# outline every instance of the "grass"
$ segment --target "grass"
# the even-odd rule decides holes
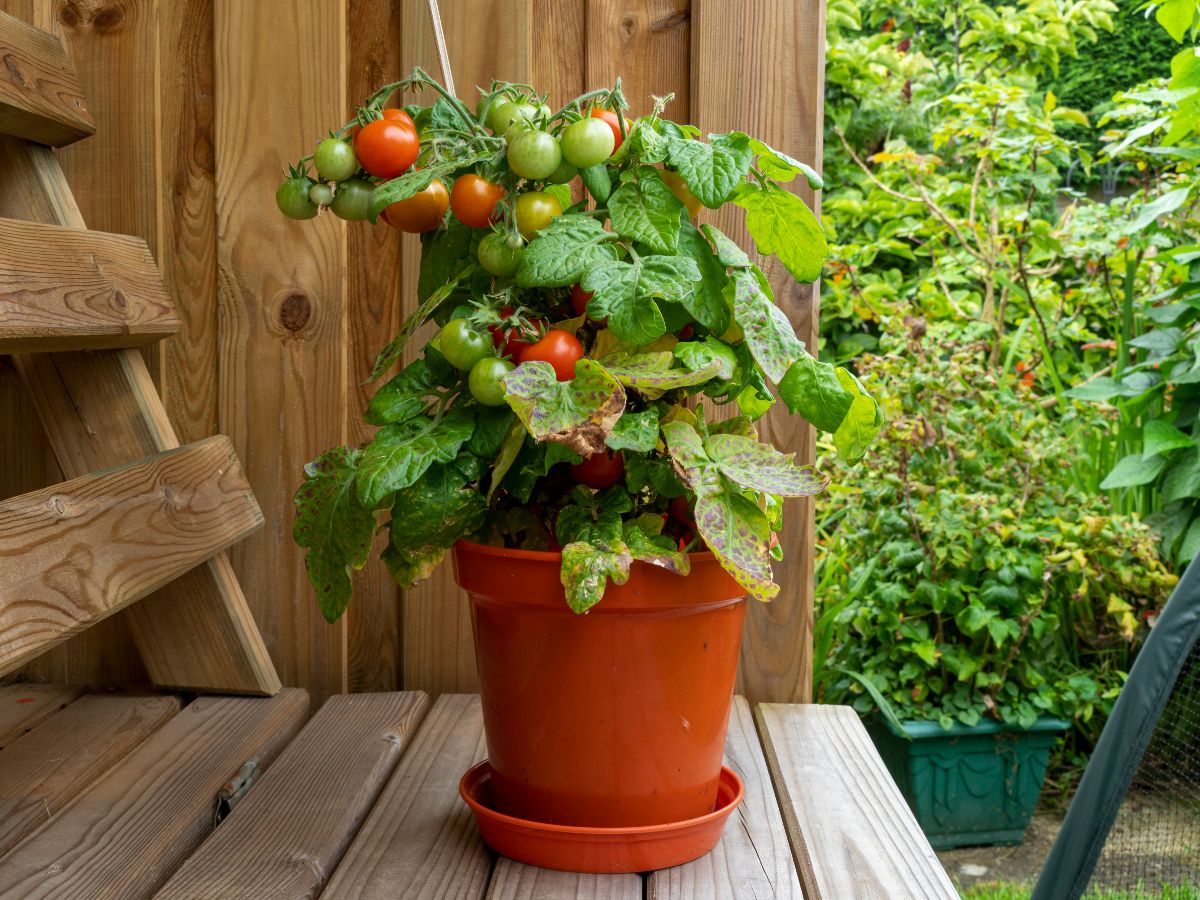
[[[1200,900],[1200,887],[1192,885],[1165,886],[1155,890],[1145,890],[1101,892],[1090,891],[1083,896],[1082,900]],[[973,885],[962,894],[963,900],[1030,900],[1031,888],[1024,885],[1000,882],[989,882]]]

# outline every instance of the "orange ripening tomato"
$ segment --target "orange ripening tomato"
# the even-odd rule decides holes
[[[399,122],[403,124],[406,124],[416,132],[415,124],[411,117],[403,109],[393,108],[385,108],[381,110],[381,119]],[[350,134],[350,139],[352,140],[357,137],[363,126],[356,124],[352,127]]]
[[[449,198],[447,190],[441,181],[435,179],[426,189],[407,199],[390,204],[384,211],[383,217],[389,225],[407,233],[421,233],[435,230],[442,222],[449,205]]]
[[[387,179],[399,176],[412,166],[419,154],[419,139],[410,119],[406,122],[389,119],[378,119],[363,127],[354,139],[354,149],[362,168],[375,177]]]
[[[450,206],[455,216],[465,224],[473,228],[485,228],[494,220],[496,206],[505,195],[504,188],[475,174],[464,174],[455,180],[450,193]]]
[[[604,109],[597,107],[593,107],[590,112],[591,117],[604,120],[610,127],[613,132],[615,141],[614,152],[621,147],[624,138],[621,132],[620,122],[617,113],[610,110]]]
[[[662,180],[676,197],[683,203],[687,210],[690,218],[694,220],[703,207],[701,201],[694,196],[686,182],[678,172],[663,168],[660,173]]]

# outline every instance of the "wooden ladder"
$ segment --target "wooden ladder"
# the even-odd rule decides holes
[[[146,243],[138,238],[88,231],[52,148],[84,138],[96,131],[71,64],[58,38],[0,12],[0,278],[0,354],[10,354],[42,424],[67,482],[0,502],[0,677],[47,649],[123,608],[152,683],[167,688],[272,695],[281,685],[224,550],[264,522],[229,440],[221,435],[181,447],[138,348],[177,332],[182,326]]]

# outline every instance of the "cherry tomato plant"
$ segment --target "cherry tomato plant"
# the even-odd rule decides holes
[[[472,109],[420,69],[370,96],[350,121],[321,138],[313,154],[291,166],[276,198],[283,215],[306,220],[326,209],[361,228],[379,220],[422,236],[416,307],[377,358],[372,379],[392,374],[376,391],[364,415],[378,430],[366,445],[331,449],[306,466],[295,527],[322,610],[332,622],[350,601],[350,569],[364,566],[377,528],[390,531],[384,558],[397,582],[407,586],[428,575],[458,539],[524,549],[561,549],[566,602],[579,613],[601,601],[607,582],[624,583],[635,560],[687,575],[693,551],[710,551],[750,595],[766,601],[778,592],[772,572],[785,498],[814,494],[829,484],[826,476],[759,439],[757,422],[776,405],[831,434],[839,454],[852,463],[862,458],[883,421],[878,405],[853,375],[810,356],[773,298],[771,284],[751,255],[704,217],[727,204],[741,206],[758,254],[774,257],[799,282],[816,280],[828,249],[819,221],[788,184],[801,177],[818,190],[821,178],[811,167],[739,131],[708,135],[663,116],[669,98],[655,99],[649,114],[630,118],[621,85],[587,92],[556,110],[531,86],[492,81]],[[390,107],[394,96],[433,90],[433,103]],[[430,336],[398,373],[394,365],[417,333]]]

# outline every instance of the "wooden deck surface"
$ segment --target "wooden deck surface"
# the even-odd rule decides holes
[[[745,783],[746,795],[714,852],[683,866],[637,875],[586,875],[538,869],[496,856],[483,843],[456,786],[462,773],[486,754],[478,696],[445,694],[433,705],[419,692],[333,696],[305,725],[309,702],[303,691],[286,690],[273,698],[202,697],[187,703],[175,695],[89,694],[55,685],[9,685],[0,692],[0,898],[274,900],[297,898],[461,898],[465,900],[677,900],[739,898],[938,900],[958,897],[854,714],[846,708],[771,704],[753,709],[741,696],[734,699],[725,759]]]

